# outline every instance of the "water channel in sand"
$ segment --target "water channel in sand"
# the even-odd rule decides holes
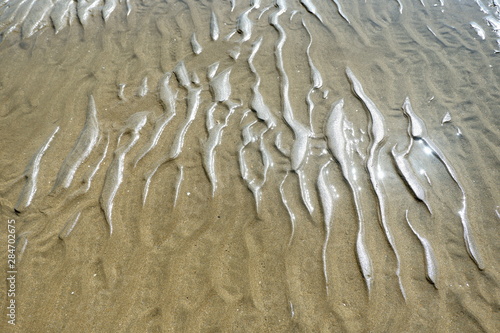
[[[499,92],[500,4],[496,0],[395,1],[241,0],[223,1],[5,0],[0,2],[0,188],[2,279],[15,275],[15,296],[9,296],[10,280],[2,288],[2,332],[492,332],[499,331],[499,298],[500,146]],[[15,231],[15,274],[7,266],[10,229]],[[14,326],[7,307],[14,298],[16,306]]]

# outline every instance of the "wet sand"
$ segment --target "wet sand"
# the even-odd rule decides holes
[[[0,1],[0,206],[3,258],[2,280],[15,274],[15,296],[8,296],[9,282],[3,287],[1,332],[498,332],[499,285],[500,157],[499,83],[500,9],[496,1],[390,1],[382,5],[374,1],[173,1],[26,1]],[[8,224],[15,219],[15,273],[8,273]],[[9,323],[7,307],[15,299],[15,326]]]

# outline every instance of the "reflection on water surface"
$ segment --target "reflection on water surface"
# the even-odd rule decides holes
[[[16,219],[16,325],[1,323],[7,330],[164,332],[204,331],[334,332],[382,331],[495,332],[494,310],[498,307],[498,235],[500,170],[498,100],[500,8],[496,1],[356,1],[281,0],[183,1],[21,0],[0,2],[1,213],[3,221]]]

